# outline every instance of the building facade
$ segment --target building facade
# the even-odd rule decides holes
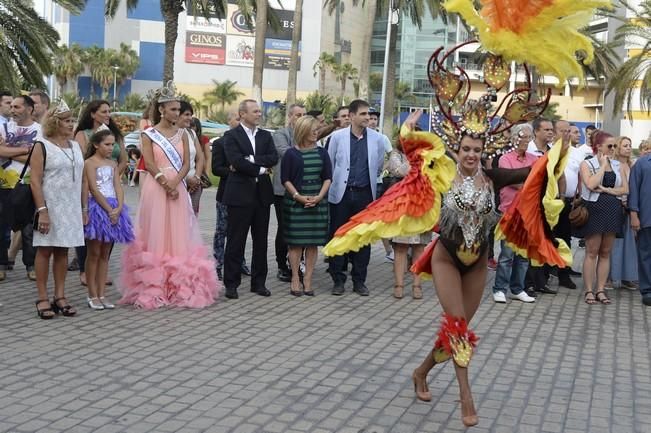
[[[76,43],[83,47],[119,48],[120,43],[125,43],[135,50],[140,58],[140,67],[133,77],[121,85],[118,92],[122,96],[131,93],[145,94],[149,89],[160,87],[163,74],[164,50],[164,23],[160,8],[160,0],[139,0],[136,8],[127,11],[126,0],[122,2],[113,20],[104,19],[104,0],[89,0],[81,15],[72,15],[49,0],[37,1],[37,8],[59,31],[63,43],[69,45]],[[179,15],[178,37],[175,48],[174,76],[177,88],[182,92],[198,99],[213,86],[213,80],[220,81],[229,80],[237,82],[237,88],[247,96],[251,95],[253,68],[254,33],[247,27],[242,16],[234,4],[229,4],[227,17],[223,20],[209,19],[184,12]],[[364,30],[359,24],[365,15],[363,8],[354,6],[352,0],[344,0],[332,15],[325,11],[320,0],[304,0],[300,52],[300,65],[297,80],[297,97],[303,97],[318,89],[318,77],[312,69],[323,50],[335,54],[340,61],[349,62],[359,69],[362,56],[362,39]],[[265,65],[263,81],[263,100],[268,101],[284,101],[287,93],[289,52],[291,45],[295,0],[282,0],[280,4],[272,5],[281,23],[279,32],[268,30],[265,36]],[[87,98],[92,94],[98,95],[102,92],[97,85],[91,90],[91,79],[87,71],[78,78],[77,88],[80,96]],[[335,93],[339,87],[332,72],[327,73],[326,90]],[[354,90],[352,84],[347,93],[351,97]],[[56,86],[52,84],[51,89],[55,94]]]

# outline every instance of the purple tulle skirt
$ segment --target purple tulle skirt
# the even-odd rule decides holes
[[[88,210],[89,222],[84,228],[85,239],[98,240],[103,242],[126,243],[131,243],[134,239],[134,230],[128,212],[128,207],[124,204],[118,220],[115,225],[111,223],[110,218],[108,214],[95,199],[91,196],[88,203]],[[107,198],[108,203],[115,209],[118,205],[118,200],[115,198]]]

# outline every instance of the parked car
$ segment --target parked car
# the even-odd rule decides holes
[[[139,130],[135,130],[125,135],[124,138],[125,147],[127,150],[131,148],[140,148],[140,137],[141,131]]]

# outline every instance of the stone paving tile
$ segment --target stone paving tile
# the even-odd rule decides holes
[[[280,433],[303,432],[380,433],[461,432],[466,430],[461,423],[456,381],[452,365],[437,366],[428,377],[434,400],[427,404],[414,399],[410,373],[431,346],[441,311],[430,282],[425,288],[425,300],[392,299],[392,269],[378,244],[373,247],[368,282],[372,296],[363,299],[352,293],[349,285],[343,297],[330,296],[331,283],[320,258],[315,273],[316,298],[290,298],[287,285],[276,280],[273,253],[274,221],[269,236],[269,299],[250,294],[244,277],[239,301],[224,301],[204,310],[168,309],[149,313],[122,306],[113,311],[90,312],[84,305],[85,294],[74,271],[67,274],[67,296],[80,310],[78,317],[39,321],[34,311],[35,289],[19,265],[0,286],[0,409],[0,432],[205,432]],[[542,295],[535,304],[494,304],[490,298],[491,279],[472,325],[482,339],[469,371],[481,423],[470,432],[650,433],[651,429],[651,362],[648,314],[633,291],[611,291],[612,306],[584,305],[580,290],[561,289],[556,296]],[[204,240],[211,244],[214,221],[214,189],[203,193],[200,223]],[[119,285],[120,247],[116,247],[110,265],[111,274]],[[127,200],[135,210],[136,190],[127,190]],[[117,290],[110,288],[112,299],[117,299]]]

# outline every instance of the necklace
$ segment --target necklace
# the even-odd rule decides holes
[[[489,190],[487,190],[485,185],[475,186],[475,180],[480,174],[481,170],[480,166],[473,175],[466,176],[462,173],[459,165],[457,165],[457,172],[463,180],[452,187],[451,196],[458,211],[456,213],[456,222],[461,229],[466,248],[470,248],[478,242],[485,218],[492,210],[492,197]]]
[[[72,179],[74,183],[76,179],[75,172],[75,154],[74,149],[71,144],[69,144],[69,148],[71,152],[71,156],[68,155],[68,154],[62,146],[57,143],[55,143],[57,147],[61,150],[65,157],[71,162],[72,168]]]
[[[459,207],[463,209],[470,207],[474,207],[476,199],[481,192],[481,189],[475,186],[475,180],[480,172],[480,168],[478,167],[476,172],[472,175],[466,177],[461,171],[459,163],[457,166],[457,171],[462,180],[457,197]]]

